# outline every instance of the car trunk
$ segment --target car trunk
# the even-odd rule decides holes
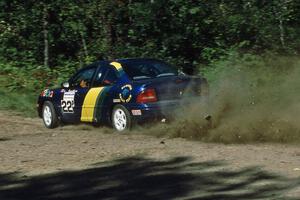
[[[160,77],[151,79],[137,80],[133,81],[136,82],[134,83],[145,84],[145,88],[154,88],[156,92],[158,100],[160,101],[165,100],[174,100],[183,98],[187,98],[193,96],[198,96],[202,93],[201,88],[203,91],[203,86],[206,85],[206,80],[199,77],[185,76],[168,76],[166,77]]]

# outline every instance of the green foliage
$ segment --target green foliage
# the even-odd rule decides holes
[[[80,66],[100,58],[135,57],[153,57],[165,59],[180,68],[188,66],[194,67],[200,64],[206,64],[218,58],[234,47],[243,52],[261,53],[267,50],[283,53],[298,54],[300,41],[299,37],[300,3],[295,0],[263,1],[252,0],[242,1],[187,1],[181,0],[143,1],[110,1],[106,0],[96,1],[55,1],[43,2],[12,0],[14,1],[1,1],[0,6],[0,59],[4,61],[25,63],[26,62],[36,66],[42,65],[44,57],[43,30],[43,22],[47,22],[50,64],[51,68],[62,67],[63,63],[72,62],[79,63]]]
[[[47,88],[59,87],[62,82],[66,81],[75,70],[75,66],[79,63],[70,63],[64,68],[47,69],[42,66],[37,66],[27,65],[20,67],[15,63],[5,63],[7,64],[0,63],[0,109],[6,109],[19,111],[27,116],[36,116],[36,111],[35,107],[37,98],[41,91]]]
[[[6,91],[4,88],[0,88],[0,97],[1,95],[0,102],[0,109],[9,110],[15,110],[21,113],[26,116],[32,117],[36,117],[37,116],[37,112],[35,109],[36,99],[37,101],[37,95],[26,91],[21,90],[13,92]]]

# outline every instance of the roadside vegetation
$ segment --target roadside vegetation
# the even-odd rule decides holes
[[[62,81],[67,79],[65,78],[70,74],[67,70],[66,72],[62,70],[60,71],[52,70],[45,68],[41,66],[26,66],[19,68],[8,63],[1,65],[0,76],[0,97],[0,109],[11,110],[17,111],[26,116],[33,117],[37,116],[36,107],[35,107],[38,95],[46,88],[58,87]]]

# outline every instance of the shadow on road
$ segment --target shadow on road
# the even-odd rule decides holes
[[[5,137],[1,137],[0,140],[0,142],[8,141],[12,139],[11,138]]]
[[[195,163],[187,158],[180,157],[165,161],[155,161],[142,158],[133,157],[133,158],[122,159],[107,163],[101,163],[91,166],[92,168],[79,171],[66,171],[53,174],[43,175],[39,176],[25,177],[18,173],[4,174],[0,174],[0,199],[7,200],[13,199],[36,200],[40,199],[53,200],[82,200],[105,199],[114,199],[118,200],[127,199],[140,199],[138,200],[152,199],[163,200],[177,198],[192,199],[211,200],[224,199],[222,200],[251,199],[289,199],[283,196],[289,190],[299,186],[299,181],[292,180],[265,172],[256,167],[243,169],[238,171],[228,170],[228,166],[221,162],[209,162]]]

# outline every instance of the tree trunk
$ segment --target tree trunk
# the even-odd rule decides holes
[[[44,3],[43,18],[43,28],[44,44],[44,67],[47,68],[49,67],[49,47],[48,30],[48,21],[47,17],[48,15],[48,11],[46,6]]]
[[[280,16],[279,19],[279,23],[280,37],[281,44],[284,49],[285,47],[285,34],[283,22],[282,16]]]
[[[84,55],[87,59],[88,55],[88,51],[87,48],[86,41],[82,32],[80,32],[81,37],[82,45],[84,51]]]

